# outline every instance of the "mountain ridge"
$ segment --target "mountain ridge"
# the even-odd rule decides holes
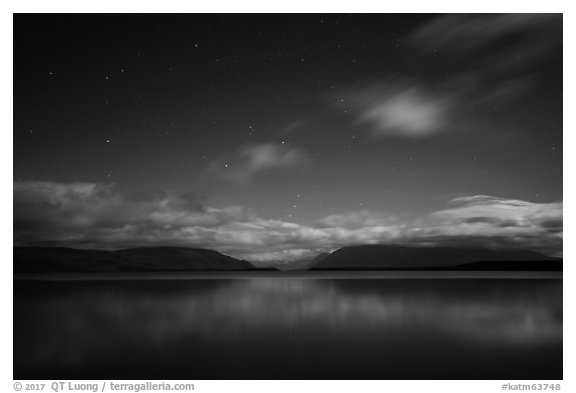
[[[112,251],[79,249],[60,247],[13,247],[14,255],[13,261],[14,273],[87,273],[164,272],[223,271],[341,271],[424,270],[526,270],[542,271],[549,270],[562,271],[562,259],[551,257],[532,251],[492,250],[479,248],[447,247],[415,247],[383,245],[357,245],[342,247],[331,253],[322,253],[311,259],[299,261],[296,266],[289,269],[276,267],[259,267],[247,261],[231,257],[211,249],[179,247],[153,247],[131,248]]]
[[[99,250],[91,250],[57,247],[13,247],[14,255],[13,259],[14,273],[31,273],[104,272],[132,272],[209,271],[260,270],[249,262],[231,257],[209,249],[177,247],[158,247],[132,248],[113,251]]]
[[[342,247],[308,267],[308,270],[358,270],[441,269],[452,268],[484,270],[488,268],[506,270],[510,269],[515,270],[524,267],[530,270],[534,268],[538,270],[545,269],[548,262],[552,270],[562,270],[562,259],[547,256],[538,252],[518,250],[493,250],[481,248],[457,247],[412,247],[393,245],[357,245]]]

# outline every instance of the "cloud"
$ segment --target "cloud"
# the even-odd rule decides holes
[[[379,226],[389,226],[397,223],[398,219],[394,216],[375,211],[363,210],[358,211],[354,211],[331,215],[324,218],[318,221],[317,225],[327,227],[356,228]]]
[[[254,144],[241,146],[233,155],[226,155],[213,162],[209,167],[209,171],[218,173],[223,179],[230,180],[240,183],[244,183],[250,180],[255,176],[261,173],[274,170],[289,170],[305,166],[309,161],[308,155],[301,149],[291,146],[286,143],[276,143],[268,142],[266,143]]]
[[[61,246],[114,249],[141,246],[181,246],[211,248],[236,257],[257,261],[285,261],[314,256],[320,252],[333,250],[345,244],[386,242],[398,235],[399,229],[388,216],[362,211],[330,216],[313,225],[308,226],[276,219],[267,218],[241,207],[233,206],[218,208],[206,206],[190,194],[185,196],[168,193],[149,195],[132,195],[111,184],[83,183],[64,183],[25,181],[14,183],[14,244],[34,246]]]
[[[481,195],[475,196],[455,198],[449,202],[450,207],[433,213],[418,221],[405,233],[405,237],[416,243],[427,244],[442,244],[440,243],[485,246],[493,248],[521,248],[539,251],[551,255],[562,256],[563,232],[563,202],[545,203],[536,203],[518,200],[514,200]]]
[[[111,249],[145,246],[182,246],[214,249],[232,256],[257,262],[290,261],[307,258],[348,245],[359,244],[398,244],[455,246],[470,245],[482,247],[537,250],[552,255],[562,255],[563,226],[561,202],[543,204],[485,196],[462,197],[451,200],[446,208],[412,221],[379,212],[363,210],[334,214],[307,225],[266,217],[239,206],[215,207],[206,206],[195,195],[167,193],[134,194],[110,184],[84,183],[64,183],[24,181],[14,183],[14,244],[32,246],[60,246]]]
[[[123,191],[113,184],[81,183],[65,183],[30,181],[14,182],[14,244],[51,245],[66,245],[84,247],[95,247],[114,248],[151,243],[189,244],[196,239],[202,238],[202,232],[233,221],[250,219],[252,213],[242,208],[233,206],[220,209],[205,207],[198,198],[191,194],[156,193],[152,194],[135,194]]]
[[[517,65],[518,58],[525,60],[538,61],[562,44],[557,35],[561,37],[562,25],[562,14],[449,14],[440,16],[421,26],[413,32],[408,39],[412,44],[428,48],[453,50],[457,56],[475,55],[484,50],[491,50],[488,59],[497,67]],[[486,61],[482,57],[479,61]]]
[[[448,92],[435,92],[425,86],[414,81],[394,80],[389,80],[381,82],[376,82],[366,87],[349,90],[345,95],[344,105],[351,105],[356,116],[356,125],[367,125],[374,137],[397,136],[412,138],[419,138],[429,136],[436,133],[448,130],[451,120],[451,113],[456,105],[456,96]]]
[[[288,261],[306,258],[311,258],[322,252],[335,250],[345,244],[375,244],[392,240],[399,234],[399,228],[395,225],[357,225],[351,228],[343,226],[325,226],[325,221],[309,226],[280,220],[266,219],[257,219],[250,222],[240,222],[220,227],[217,233],[218,248],[237,256],[253,261],[261,262],[266,261]]]
[[[408,67],[405,71],[327,94],[332,105],[353,115],[355,125],[365,127],[374,138],[394,137],[421,139],[448,132],[463,132],[478,127],[478,113],[508,104],[530,92],[533,85],[537,83],[542,64],[556,57],[560,59],[562,44],[562,14],[476,14],[470,15],[450,14],[437,17],[420,26],[410,33],[405,41],[413,53],[411,62],[415,64],[436,63],[427,73]],[[430,60],[431,55],[439,57]]]
[[[433,213],[431,216],[435,219],[451,222],[463,221],[467,223],[477,224],[498,224],[498,226],[503,228],[515,226],[518,227],[533,227],[542,228],[542,223],[562,221],[563,207],[561,202],[551,203],[536,203],[518,200],[514,200],[481,195],[480,196],[462,197],[456,198],[450,201],[451,208]],[[474,219],[478,221],[469,221]],[[483,223],[481,219],[486,220]]]
[[[458,80],[453,90],[461,92],[468,105],[496,105],[504,103],[529,92],[541,71],[538,67],[556,56],[561,56],[562,44],[562,14],[450,14],[439,16],[420,26],[411,33],[407,40],[414,48],[424,50],[424,55],[435,52],[446,66],[445,75],[449,75],[447,87],[454,79]]]

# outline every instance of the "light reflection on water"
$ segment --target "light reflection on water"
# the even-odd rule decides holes
[[[464,379],[505,379],[562,378],[562,280],[309,280],[268,278],[244,280],[135,281],[15,283],[15,378],[97,378],[266,379],[355,379],[408,379],[413,378]]]

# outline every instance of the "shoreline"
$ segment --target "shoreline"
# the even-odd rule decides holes
[[[554,271],[416,271],[329,271],[325,272],[317,271],[287,272],[244,272],[240,271],[230,272],[221,271],[177,272],[108,273],[57,273],[35,274],[13,274],[13,281],[71,281],[126,280],[184,280],[241,279],[563,279],[563,272]]]

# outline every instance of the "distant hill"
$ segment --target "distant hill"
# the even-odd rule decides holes
[[[325,258],[331,254],[329,253],[322,253],[313,258],[302,259],[290,262],[278,267],[282,270],[288,271],[295,270],[308,270],[311,266],[315,265]]]
[[[458,266],[456,270],[476,270],[474,271],[483,270],[503,270],[512,271],[516,270],[535,271],[563,271],[563,261],[560,259],[555,259],[553,260],[521,261],[483,261],[470,263]]]
[[[14,257],[13,261],[14,273],[53,273],[76,272],[162,272],[185,271],[212,271],[257,270],[251,263],[224,255],[214,250],[191,248],[165,247],[153,248],[137,248],[115,251],[85,250],[65,248],[21,247],[13,247]]]
[[[68,273],[160,272],[221,271],[241,271],[260,270],[278,271],[274,268],[257,268],[249,262],[224,255],[214,250],[176,247],[138,248],[112,251],[41,247],[14,247],[14,273]],[[484,249],[437,247],[414,247],[379,245],[347,246],[337,250],[330,254],[324,253],[311,260],[303,260],[286,270],[309,270],[313,271],[330,270],[429,270],[433,269],[468,270],[499,270],[562,271],[562,260],[531,251],[497,251]]]
[[[344,247],[337,250],[310,266],[308,270],[361,270],[410,269],[436,269],[451,268],[471,270],[562,270],[562,260],[558,258],[552,258],[536,252],[528,251],[493,250],[472,248],[428,247],[412,247],[388,245],[364,245]]]

